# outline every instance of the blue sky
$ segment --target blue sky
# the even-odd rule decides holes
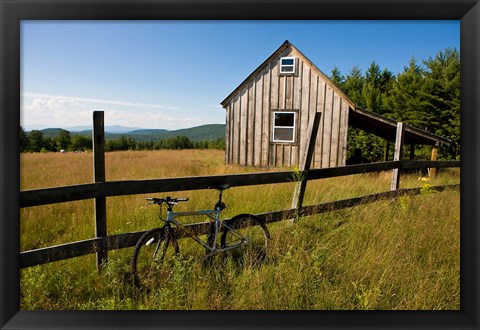
[[[356,65],[364,71],[374,60],[382,69],[387,68],[396,74],[402,71],[412,57],[420,62],[448,47],[460,48],[460,21],[21,21],[21,123],[27,130],[50,127],[66,128],[80,125],[91,126],[93,110],[105,110],[105,125],[119,125],[131,127],[177,129],[212,123],[224,123],[225,114],[219,103],[287,39],[328,76],[335,65],[346,74]]]

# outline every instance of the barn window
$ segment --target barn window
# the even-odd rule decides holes
[[[282,57],[280,60],[280,74],[295,74],[295,57]]]
[[[273,112],[273,142],[295,142],[296,117],[296,112],[285,112]]]

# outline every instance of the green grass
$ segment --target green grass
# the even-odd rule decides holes
[[[460,306],[460,201],[458,189],[434,193],[413,174],[401,177],[401,187],[424,187],[422,194],[369,204],[299,219],[295,224],[287,221],[268,225],[271,236],[268,257],[260,266],[254,268],[244,267],[231,259],[215,258],[210,266],[202,261],[204,250],[188,240],[182,241],[180,247],[183,252],[175,265],[176,269],[168,285],[153,291],[148,295],[135,291],[128,274],[132,248],[109,252],[109,260],[101,274],[97,273],[94,254],[86,256],[28,268],[21,270],[21,310],[92,309],[104,310],[139,309],[195,309],[356,310],[373,309],[396,310],[458,310]],[[107,179],[112,180],[240,173],[266,170],[223,165],[223,152],[213,151],[197,151],[121,152],[107,154]],[[21,209],[21,251],[94,237],[93,201],[82,201]],[[26,189],[91,182],[84,163],[91,164],[91,154],[28,154],[21,157],[21,187]],[[308,183],[305,201],[307,205],[365,195],[389,190],[391,174],[386,172],[320,180]],[[294,183],[249,187],[234,187],[225,192],[225,218],[241,212],[258,213],[290,208]],[[144,199],[150,194],[107,198],[108,234],[148,229],[158,225],[156,207],[146,205]],[[176,210],[182,210],[212,207],[216,200],[215,191],[172,192],[172,196],[192,198],[189,202],[180,204]],[[429,185],[459,182],[459,170],[443,170]],[[66,162],[69,169],[61,178],[50,174],[62,172]],[[41,166],[42,171],[33,171]]]

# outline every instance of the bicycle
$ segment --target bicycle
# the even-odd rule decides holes
[[[239,261],[253,265],[261,261],[265,256],[270,235],[264,221],[251,214],[239,214],[227,221],[221,220],[220,216],[226,206],[222,199],[223,191],[229,188],[229,184],[207,187],[216,190],[220,193],[213,210],[201,210],[182,212],[173,212],[173,207],[180,202],[188,201],[188,198],[147,198],[150,204],[157,204],[160,208],[159,219],[165,223],[162,227],[152,229],[143,234],[136,244],[133,253],[131,263],[131,272],[133,276],[135,286],[139,288],[145,287],[149,288],[166,282],[174,270],[175,263],[180,253],[178,243],[179,235],[182,231],[205,249],[205,258],[209,258],[217,254],[229,252],[231,257],[236,257]],[[202,239],[196,233],[186,229],[190,224],[180,224],[176,219],[180,217],[196,216],[199,215],[209,217],[209,226],[206,239]],[[164,220],[161,215],[161,208],[163,204],[167,207],[167,214]],[[240,253],[234,254],[230,252],[235,250]]]

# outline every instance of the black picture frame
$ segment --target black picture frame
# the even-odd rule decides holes
[[[454,329],[479,329],[479,211],[479,119],[480,7],[479,0],[339,0],[335,1],[293,0],[270,1],[228,0],[219,1],[211,0],[123,0],[119,1],[95,0],[78,1],[74,0],[0,0],[1,28],[1,49],[0,176],[1,243],[0,274],[0,325],[2,329],[88,329],[92,328],[143,329],[247,328],[251,329],[282,328],[351,328],[414,329],[431,328]],[[435,20],[439,19],[460,20],[461,29],[461,193],[461,311],[393,311],[371,312],[349,311],[192,311],[146,312],[48,311],[19,311],[19,178],[20,72],[20,20],[33,20],[67,20],[90,19],[101,20],[148,19],[183,19],[187,20],[222,19],[279,19],[330,19]]]

